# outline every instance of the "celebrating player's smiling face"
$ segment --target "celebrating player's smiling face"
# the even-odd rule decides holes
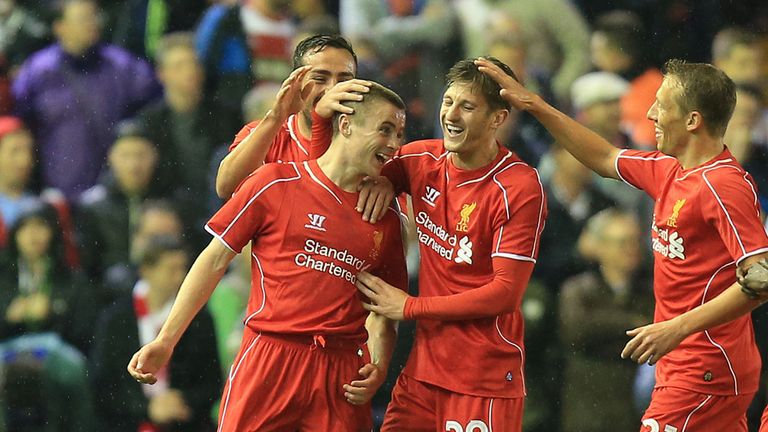
[[[679,154],[681,150],[680,145],[683,144],[686,138],[686,116],[678,102],[680,89],[676,81],[672,78],[665,78],[662,83],[656,94],[656,100],[647,113],[647,118],[654,122],[656,134],[657,149],[666,154],[673,156]]]
[[[339,48],[327,47],[320,51],[313,53],[308,53],[304,58],[304,65],[312,66],[312,68],[305,77],[302,87],[306,93],[302,96],[306,103],[302,112],[308,121],[311,117],[311,110],[324,93],[338,83],[349,80],[355,77],[356,69],[355,61],[349,51]]]
[[[350,138],[353,142],[352,152],[350,160],[356,163],[361,172],[367,175],[379,175],[381,169],[386,162],[391,159],[402,144],[405,124],[405,112],[388,102],[378,100],[358,116],[350,116]]]
[[[459,153],[465,153],[470,152],[483,145],[494,138],[496,127],[494,127],[494,114],[485,98],[475,88],[471,83],[455,82],[448,87],[444,94],[440,111],[441,126],[443,131],[445,148],[449,151]]]

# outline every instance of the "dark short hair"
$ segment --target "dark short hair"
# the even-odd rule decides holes
[[[724,72],[709,64],[701,63],[691,63],[678,59],[673,59],[666,62],[664,66],[664,73],[665,79],[672,79],[679,85],[680,91],[677,96],[677,100],[681,109],[685,113],[696,111],[700,112],[705,121],[704,125],[711,134],[719,137],[723,136],[734,110],[736,99],[736,85]]]
[[[294,69],[298,68],[304,65],[306,55],[317,53],[328,47],[342,49],[348,51],[353,58],[356,68],[358,63],[356,55],[350,43],[343,37],[339,35],[331,35],[321,34],[308,37],[299,42],[294,51],[293,58],[293,65]]]
[[[484,96],[489,106],[494,110],[503,109],[511,110],[511,105],[500,96],[501,86],[489,76],[481,72],[474,63],[477,58],[460,60],[452,66],[446,75],[446,88],[455,83],[469,83]],[[491,56],[484,56],[482,57],[491,62],[503,70],[507,75],[511,76],[514,80],[519,82],[519,80],[510,67],[496,58]]]
[[[179,252],[187,252],[181,239],[175,236],[161,235],[163,236],[155,236],[150,238],[140,258],[140,262],[141,266],[147,266],[151,267],[157,264],[166,253]]]
[[[612,48],[630,57],[635,63],[644,62],[647,54],[646,34],[641,18],[634,12],[623,10],[616,10],[602,15],[597,18],[594,31],[603,34]]]
[[[383,101],[391,104],[401,110],[405,110],[406,106],[401,97],[394,91],[376,82],[371,82],[369,89],[361,101],[347,101],[343,104],[354,109],[353,118],[357,115],[366,116],[366,107],[373,102],[378,102]],[[334,116],[333,120],[334,136],[338,131],[338,118],[341,114],[337,112]]]

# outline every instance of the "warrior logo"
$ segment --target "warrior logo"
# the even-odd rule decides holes
[[[460,220],[455,227],[458,232],[467,232],[468,230],[469,219],[471,215],[478,205],[474,202],[470,204],[464,204],[460,212]]]
[[[326,228],[323,227],[324,221],[326,220],[326,216],[321,215],[317,214],[311,214],[311,213],[307,215],[309,219],[310,223],[303,226],[306,228],[313,229],[319,231],[326,231]]]
[[[435,202],[441,193],[439,191],[432,187],[428,186],[426,186],[426,191],[424,196],[422,196],[422,200],[432,207],[435,207]]]

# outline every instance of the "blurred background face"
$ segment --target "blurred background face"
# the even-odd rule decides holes
[[[725,72],[735,83],[740,84],[760,85],[763,63],[763,55],[761,50],[757,44],[752,45],[737,45],[732,48],[728,56],[715,64],[719,68]]]
[[[88,1],[76,1],[68,4],[60,20],[54,23],[54,30],[58,39],[64,48],[64,49],[73,54],[81,54],[97,43],[100,39],[102,26],[102,17],[101,12],[97,7],[96,3]]]
[[[726,130],[724,137],[724,141],[733,155],[739,162],[744,163],[748,157],[752,146],[752,132],[756,125],[759,119],[759,115],[762,108],[760,101],[751,93],[739,90],[737,90],[737,99],[733,114]]]
[[[25,189],[29,182],[34,164],[34,157],[33,140],[31,134],[23,129],[6,135],[0,141],[0,184],[7,188],[21,190]]]
[[[44,219],[37,217],[32,217],[25,221],[16,234],[16,240],[21,258],[31,261],[36,260],[46,255],[49,249],[53,234],[52,229]]]
[[[188,265],[188,258],[186,253],[182,251],[168,251],[162,255],[154,265],[143,265],[140,271],[142,278],[149,283],[150,289],[157,291],[169,297],[175,295],[178,291],[183,281],[187,271]]]
[[[619,100],[599,102],[580,110],[579,120],[585,125],[607,139],[612,139],[619,134],[621,117],[620,104]]]
[[[149,209],[142,214],[138,228],[133,238],[131,248],[131,255],[134,262],[138,262],[151,238],[163,236],[171,236],[181,238],[183,229],[182,224],[177,215],[174,213],[158,209]]]
[[[592,171],[581,163],[572,155],[567,151],[561,147],[553,149],[553,156],[557,171],[557,176],[567,179],[570,185],[583,187],[592,181]]]
[[[641,262],[641,235],[637,221],[631,217],[625,216],[619,216],[611,219],[606,223],[598,237],[598,241],[596,250],[598,262],[602,266],[620,270],[624,273],[630,273],[637,269]]]
[[[153,144],[143,138],[137,137],[125,137],[118,140],[113,146],[110,151],[108,160],[113,173],[121,189],[127,194],[143,192],[149,184],[153,176],[158,157],[157,152]]]
[[[614,48],[604,33],[600,32],[594,32],[590,41],[590,47],[592,62],[599,70],[614,73],[620,73],[627,69],[631,64],[631,59]]]
[[[204,77],[204,72],[195,51],[185,47],[177,47],[164,54],[162,63],[158,69],[158,78],[167,90],[186,93],[199,93],[202,88]]]

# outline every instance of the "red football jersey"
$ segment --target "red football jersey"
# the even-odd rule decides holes
[[[494,279],[493,258],[499,258],[535,262],[546,215],[544,192],[536,171],[501,146],[493,163],[477,170],[463,171],[454,166],[441,140],[425,140],[403,146],[383,170],[398,190],[411,194],[421,254],[420,275],[420,297],[454,295],[486,285]],[[524,374],[523,317],[519,308],[512,313],[489,318],[457,321],[418,320],[415,343],[404,372],[414,378],[458,393],[488,397],[522,397],[525,393]]]
[[[389,211],[383,219],[375,224],[364,222],[355,208],[358,194],[343,191],[326,177],[315,161],[298,163],[267,164],[246,179],[239,189],[209,221],[205,228],[236,253],[252,240],[252,285],[245,324],[256,332],[338,336],[362,343],[366,338],[364,323],[368,313],[360,304],[364,298],[354,285],[358,271],[368,270],[395,286],[406,289],[407,280],[399,217],[395,210]]]
[[[297,114],[292,114],[282,126],[273,141],[265,157],[264,163],[281,162],[301,162],[309,160],[309,156],[310,140],[302,136],[299,130],[298,125],[299,118]],[[261,121],[254,121],[245,125],[237,134],[228,150],[231,151],[250,135]]]
[[[645,191],[656,200],[652,228],[652,247],[654,251],[654,292],[656,300],[655,322],[671,319],[716,297],[736,281],[736,264],[746,257],[768,251],[768,237],[760,221],[758,200],[753,180],[727,150],[701,166],[687,170],[682,168],[676,159],[658,152],[623,150],[617,158],[616,169],[623,181]],[[656,387],[670,386],[713,395],[736,395],[756,392],[760,371],[760,357],[755,344],[751,317],[747,314],[729,323],[692,335],[658,362]]]

